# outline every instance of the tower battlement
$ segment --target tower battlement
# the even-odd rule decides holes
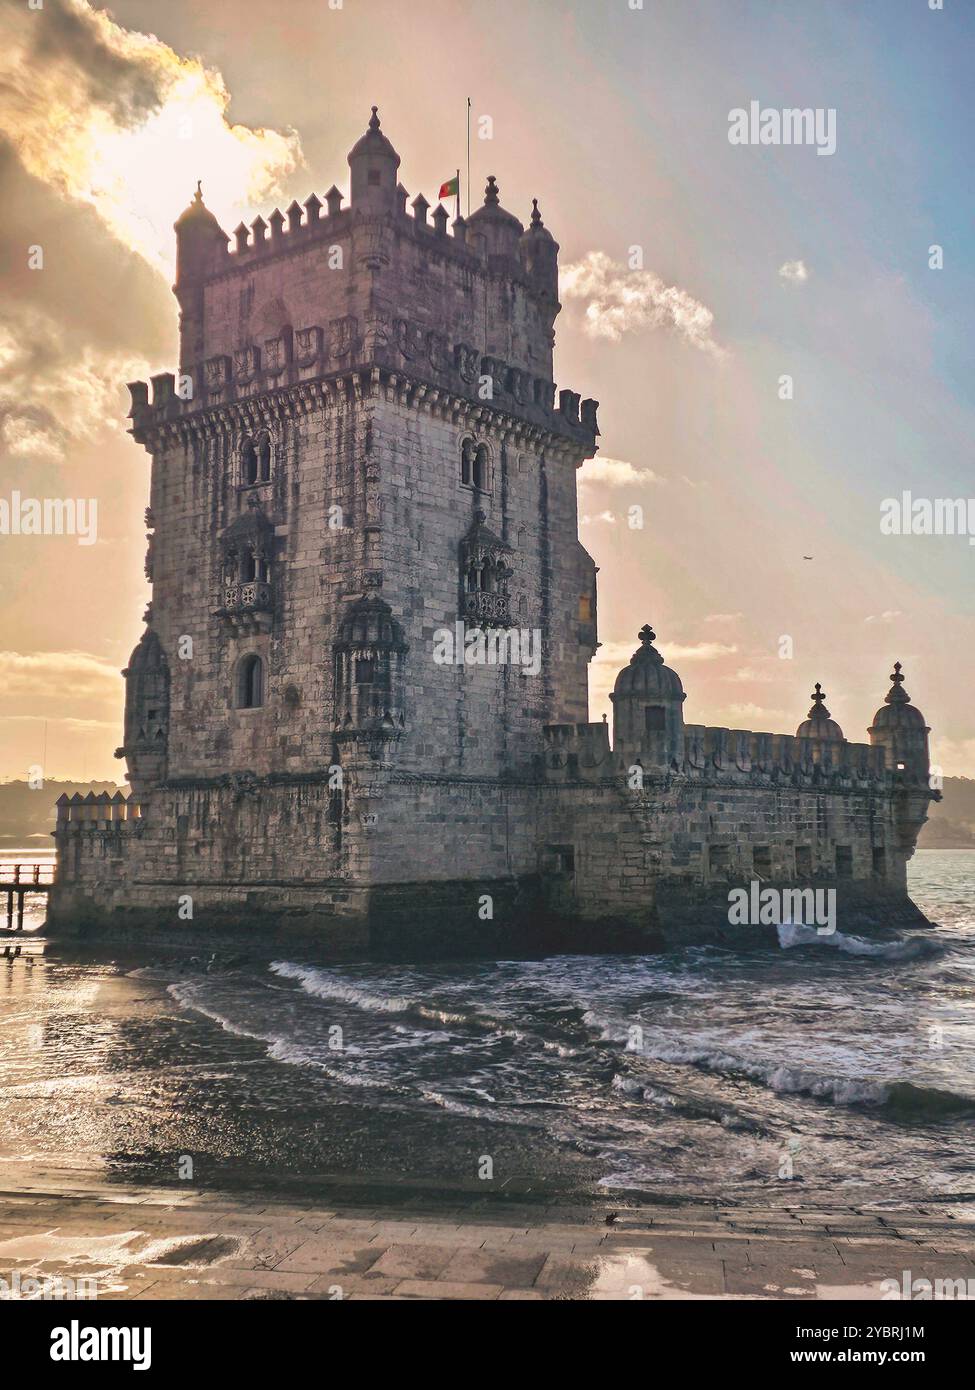
[[[489,177],[483,204],[469,219],[456,218],[450,231],[448,211],[418,195],[407,211],[408,191],[395,179],[400,157],[382,133],[375,107],[368,131],[350,152],[351,204],[333,184],[323,202],[315,195],[236,228],[233,241],[204,204],[201,189],[176,223],[177,271],[174,290],[180,306],[180,373],[153,377],[151,402],[146,383],[132,384],[132,418],[137,436],[153,424],[364,368],[379,367],[497,409],[580,442],[597,436],[596,403],[566,389],[557,394],[553,378],[554,323],[558,313],[558,245],[545,227],[536,200],[527,228],[501,205],[496,179]]]

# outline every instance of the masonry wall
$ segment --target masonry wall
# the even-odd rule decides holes
[[[325,950],[336,941],[409,952],[438,942],[473,950],[546,938],[550,946],[577,949],[713,939],[728,931],[728,889],[760,877],[766,885],[828,885],[837,888],[840,931],[922,918],[907,899],[904,850],[894,798],[882,790],[847,791],[729,786],[680,777],[658,779],[641,792],[629,792],[618,782],[511,785],[497,779],[414,777],[385,769],[361,769],[338,799],[322,782],[293,785],[262,782],[172,790],[154,794],[144,824],[103,832],[61,826],[59,844],[66,889],[52,901],[56,920],[68,921],[83,900],[93,918],[176,926],[179,895],[193,896],[195,925],[276,932],[284,926],[312,932]],[[838,869],[837,848],[849,849],[849,871]],[[801,848],[809,849],[808,867],[796,861]]]
[[[410,647],[408,656],[407,729],[397,753],[397,766],[412,770],[492,774],[530,766],[546,722],[587,717],[587,667],[595,642],[595,624],[579,622],[580,596],[587,595],[594,606],[595,568],[577,539],[575,470],[582,455],[534,433],[520,439],[507,421],[484,410],[476,422],[421,409],[389,390],[376,411],[374,426],[382,480],[381,594],[404,624]],[[460,545],[479,511],[485,514],[487,527],[509,546],[511,615],[514,627],[529,634],[533,652],[541,642],[540,668],[532,675],[523,664],[440,664],[435,659],[437,633],[453,632],[462,615]],[[488,489],[463,484],[460,465],[462,440],[472,436],[488,445],[492,462]]]
[[[320,770],[331,762],[332,670],[330,641],[347,594],[361,591],[365,562],[365,524],[370,512],[365,479],[371,410],[337,392],[326,408],[276,422],[273,432],[274,472],[269,484],[242,488],[235,446],[240,431],[216,432],[170,443],[154,462],[151,505],[157,529],[153,545],[153,624],[166,652],[172,677],[168,769],[171,777],[202,775],[224,770],[251,770],[259,773]],[[271,563],[273,614],[269,631],[254,630],[215,614],[223,602],[223,556],[219,534],[246,513],[249,499],[258,501],[274,532]],[[236,664],[250,651],[265,658],[266,700],[260,709],[237,709],[234,696]],[[329,524],[331,506],[339,507],[346,524],[337,528]],[[192,639],[191,655],[181,655],[181,638]]]

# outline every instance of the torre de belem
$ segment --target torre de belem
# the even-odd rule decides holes
[[[734,885],[835,888],[840,925],[922,919],[907,897],[906,870],[931,799],[926,722],[907,696],[899,666],[865,743],[848,743],[817,693],[795,736],[686,724],[684,690],[646,625],[613,693],[613,726],[588,720],[587,668],[597,648],[596,567],[578,538],[576,471],[597,449],[597,404],[552,381],[559,248],[535,207],[526,226],[502,206],[494,177],[469,220],[410,196],[397,178],[400,161],[375,112],[350,155],[350,207],[336,188],[225,234],[198,194],[176,223],[180,371],[130,386],[132,435],[151,455],[147,625],[127,667],[123,756],[131,792],[59,802],[51,930],[300,932],[330,948],[385,952],[496,950],[524,943],[551,949],[650,949],[664,941],[734,935],[727,906]]]

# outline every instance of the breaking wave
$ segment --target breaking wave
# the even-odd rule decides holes
[[[936,943],[923,938],[914,937],[892,942],[874,942],[861,937],[835,932],[822,934],[814,927],[784,922],[777,927],[779,943],[783,949],[811,945],[829,947],[853,955],[893,961],[909,961],[928,955],[941,954],[943,948]]]

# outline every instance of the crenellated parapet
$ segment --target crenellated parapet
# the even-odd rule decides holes
[[[667,731],[645,732],[639,750],[631,754],[610,748],[607,723],[590,724],[545,726],[545,749],[538,762],[546,780],[570,780],[611,781],[632,790],[642,790],[645,783],[655,779],[679,777],[700,783],[756,785],[781,783],[812,788],[834,787],[891,789],[897,782],[888,772],[882,749],[868,745],[698,725],[684,726],[682,754],[674,756]]]
[[[602,781],[615,775],[615,760],[610,746],[608,724],[604,721],[575,724],[548,724],[543,729],[544,751],[536,758],[536,769],[547,781],[564,782],[581,780]]]
[[[691,777],[705,778],[712,774],[730,778],[785,780],[815,784],[834,778],[851,784],[885,783],[885,761],[871,745],[829,740],[698,725],[686,725],[684,731],[684,757],[680,771]]]
[[[469,219],[455,218],[451,235],[447,211],[418,196],[407,211],[408,192],[397,180],[399,157],[381,130],[375,109],[367,131],[350,154],[351,206],[334,186],[321,201],[316,195],[236,229],[232,242],[203,203],[201,189],[177,222],[177,275],[174,288],[180,307],[180,371],[153,377],[151,400],[146,383],[133,383],[131,419],[137,439],[158,424],[377,366],[572,438],[592,450],[598,432],[596,403],[564,388],[557,396],[552,369],[555,319],[558,313],[558,245],[545,227],[535,200],[528,228],[501,206],[496,179],[490,177],[482,206]]]
[[[56,803],[56,834],[84,834],[100,832],[116,832],[131,831],[142,824],[142,809],[137,797],[117,791],[113,794],[90,792],[83,797],[79,792],[70,797],[63,793]]]
[[[451,344],[419,326],[396,319],[394,345],[386,334],[368,344],[360,335],[357,323],[345,319],[300,330],[257,347],[242,349],[232,356],[215,358],[179,373],[160,373],[147,382],[129,382],[131,432],[138,442],[151,446],[153,435],[171,425],[195,425],[206,415],[241,419],[255,424],[276,411],[302,413],[304,388],[316,388],[308,399],[326,399],[332,394],[361,395],[375,377],[398,388],[400,393],[450,401],[452,410],[467,408],[476,415],[508,417],[512,423],[559,437],[591,456],[598,436],[598,402],[567,390],[558,391],[552,381],[532,376],[494,357],[481,356],[469,343]],[[489,399],[482,394],[486,381],[491,383]]]

